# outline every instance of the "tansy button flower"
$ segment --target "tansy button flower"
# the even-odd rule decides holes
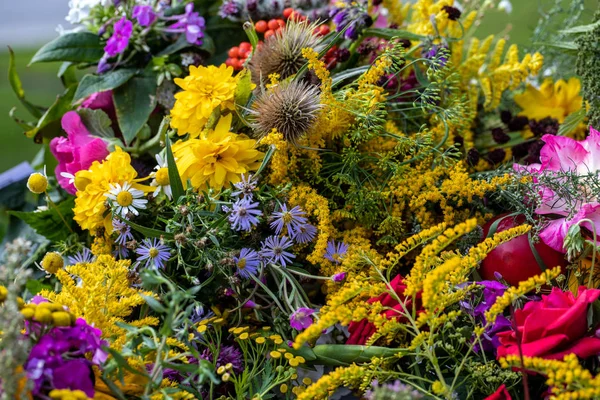
[[[178,169],[184,182],[190,180],[193,187],[200,190],[210,188],[219,191],[226,185],[238,183],[241,179],[241,175],[258,169],[264,154],[255,149],[256,141],[245,136],[229,132],[233,116],[229,115],[221,117],[214,130],[209,130],[203,133],[200,138],[174,143],[173,150]]]
[[[234,94],[240,74],[233,78],[234,69],[223,64],[218,67],[211,65],[207,67],[202,66],[198,67],[190,66],[190,75],[183,79],[177,78],[173,81],[184,90],[175,95],[176,101],[171,113],[171,126],[176,129],[179,135],[189,134],[193,139],[199,136],[214,109],[220,106],[222,110],[235,110]]]

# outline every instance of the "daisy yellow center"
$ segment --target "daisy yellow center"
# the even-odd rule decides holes
[[[123,191],[118,194],[116,199],[118,204],[123,207],[127,207],[130,206],[133,202],[133,197],[131,193],[127,191]]]
[[[153,247],[149,249],[149,256],[152,258],[156,258],[158,256],[159,252],[155,247]]]
[[[237,267],[240,269],[244,269],[246,266],[246,260],[247,259],[244,258],[240,259],[237,263]]]
[[[160,168],[156,173],[155,177],[156,181],[159,186],[164,186],[169,185],[170,180],[169,182],[168,168]]]

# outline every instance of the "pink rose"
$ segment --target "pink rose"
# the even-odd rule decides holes
[[[543,295],[541,300],[528,302],[523,309],[515,310],[515,321],[516,327],[521,337],[520,347],[523,355],[530,357],[540,357],[548,359],[561,359],[568,354],[575,354],[581,358],[586,358],[600,353],[600,338],[588,335],[587,309],[589,305],[595,301],[600,295],[600,289],[589,289],[581,285],[577,298],[569,291],[563,291],[558,288],[554,287],[549,295]],[[514,330],[497,333],[501,345],[496,352],[499,359],[508,355],[519,355],[519,347],[516,334]]]
[[[55,170],[55,174],[60,185],[68,192],[72,194],[76,193],[76,189],[71,178],[62,174],[72,175],[81,170],[88,169],[94,161],[99,161],[104,159],[109,153],[106,143],[101,139],[91,135],[81,120],[80,116],[74,111],[70,111],[63,116],[61,122],[63,130],[67,132],[67,137],[57,137],[52,139],[50,143],[50,150],[58,161],[58,165]]]

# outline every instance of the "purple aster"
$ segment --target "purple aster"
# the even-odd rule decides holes
[[[342,282],[346,279],[347,273],[345,272],[341,272],[335,274],[331,277],[332,281],[337,283]]]
[[[119,234],[115,242],[116,243],[123,246],[129,241],[133,239],[133,235],[132,235],[130,226],[122,221],[117,219],[113,219],[112,223],[114,230]]]
[[[293,245],[292,241],[286,236],[281,237],[273,236],[269,236],[262,244],[261,255],[267,259],[269,263],[274,263],[279,264],[284,267],[289,263],[293,262],[291,259],[297,257],[293,254],[285,251],[285,250]]]
[[[97,71],[98,75],[106,72],[112,68],[112,64],[108,63],[108,54],[105,53],[103,57],[100,60],[98,64]]]
[[[238,257],[233,258],[239,274],[242,277],[248,279],[251,275],[255,275],[258,271],[258,267],[260,266],[260,259],[259,254],[255,251],[251,249],[246,248],[242,248]]]
[[[346,253],[347,253],[348,247],[345,243],[341,242],[337,243],[331,239],[327,245],[326,249],[325,258],[334,263],[339,264],[341,263],[341,260]]]
[[[234,203],[231,210],[227,210],[230,212],[228,219],[231,224],[232,229],[239,231],[249,231],[253,226],[257,225],[259,221],[257,217],[262,215],[261,211],[257,209],[259,202],[251,203],[249,199],[243,198]]]
[[[288,229],[288,233],[289,232],[294,229],[303,224],[307,224],[307,220],[302,216],[306,214],[299,206],[295,206],[290,210],[287,209],[287,204],[282,204],[281,211],[272,213],[274,220],[270,225],[271,229],[275,229],[275,233],[278,234],[282,233],[284,227]]]
[[[253,192],[254,192],[257,186],[257,181],[253,178],[251,174],[247,175],[243,174],[241,177],[241,181],[233,185],[237,190],[230,195],[235,196],[240,196],[249,200],[252,200],[253,196]]]
[[[240,13],[240,6],[233,0],[228,0],[224,1],[219,10],[219,16],[222,18],[235,17],[239,17]]]
[[[345,0],[342,7],[338,7],[334,6],[330,11],[329,15],[336,27],[336,31],[340,32],[344,31],[344,37],[347,39],[353,40],[357,39],[362,30],[371,26],[374,23],[372,19],[365,8],[358,3]]]
[[[217,358],[216,367],[224,366],[230,363],[232,364],[232,369],[237,375],[244,370],[242,352],[234,346],[228,346],[226,345],[221,347]],[[207,347],[200,356],[203,359],[208,361],[213,362],[214,358],[213,354]]]
[[[185,8],[185,14],[184,14],[169,18],[178,21],[165,29],[164,32],[177,33],[186,33],[186,39],[190,44],[201,45],[204,34],[205,22],[204,18],[200,16],[198,12],[194,12],[194,3],[188,3]]]
[[[157,18],[157,16],[154,12],[151,6],[147,5],[136,5],[133,9],[133,15],[132,13],[133,18],[136,18],[139,24],[144,27],[150,26]]]
[[[312,325],[313,321],[312,315],[315,313],[315,310],[306,307],[302,307],[294,311],[290,317],[290,326],[297,330],[302,330],[307,328]]]
[[[87,263],[92,262],[94,257],[90,250],[86,247],[84,247],[81,251],[73,255],[68,257],[68,264],[73,265],[81,263]]]
[[[144,239],[143,243],[135,250],[138,255],[137,261],[140,262],[146,260],[145,268],[146,267],[152,266],[156,268],[164,268],[164,264],[170,257],[170,249],[167,245],[162,244],[160,240],[155,238],[151,240],[149,239]]]
[[[113,252],[113,256],[116,257],[118,257],[120,259],[124,259],[128,257],[129,255],[129,251],[126,246],[120,245],[119,244]]]
[[[303,224],[298,226],[294,229],[292,229],[292,238],[298,243],[307,243],[311,242],[315,238],[317,231],[316,227],[310,224]]]
[[[133,23],[125,18],[127,17],[123,17],[114,24],[114,31],[112,36],[108,40],[104,50],[108,56],[113,57],[123,52],[127,48],[133,29]]]

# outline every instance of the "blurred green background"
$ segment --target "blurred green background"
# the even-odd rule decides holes
[[[0,134],[3,140],[0,147],[0,173],[24,160],[31,160],[40,147],[24,136],[22,131],[8,115],[12,107],[17,107],[16,116],[27,119],[28,115],[13,93],[7,80],[8,62],[8,53],[5,49],[0,51]],[[537,24],[540,17],[540,11],[547,4],[554,3],[554,0],[512,0],[513,9],[511,14],[495,10],[489,11],[478,28],[478,36],[482,38],[488,35],[501,33],[509,37],[512,43],[516,43],[522,46],[530,46],[531,33]],[[28,101],[44,106],[51,104],[62,89],[60,82],[56,75],[59,65],[54,63],[46,64],[36,64],[28,67],[27,64],[39,46],[39,44],[15,48],[17,66]],[[598,7],[598,0],[591,0],[585,3],[592,12]]]

